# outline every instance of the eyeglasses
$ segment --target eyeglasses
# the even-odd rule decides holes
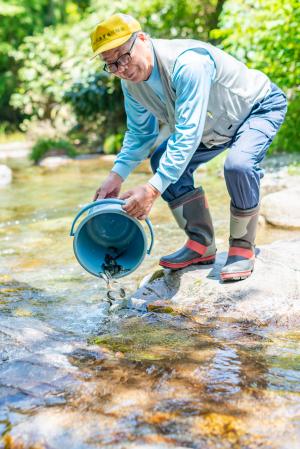
[[[135,37],[132,44],[130,48],[127,52],[123,54],[115,61],[111,63],[108,63],[104,65],[104,69],[106,72],[113,73],[117,72],[119,66],[124,66],[130,63],[132,58],[131,55],[132,50],[137,38],[137,36],[135,36]]]

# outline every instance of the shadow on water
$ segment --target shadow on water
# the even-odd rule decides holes
[[[1,196],[0,259],[0,422],[1,448],[55,448],[89,449],[101,447],[112,449],[158,449],[162,448],[225,449],[296,449],[299,439],[300,333],[281,332],[244,323],[216,319],[201,325],[191,317],[169,313],[140,312],[129,310],[108,314],[107,303],[101,301],[106,293],[104,283],[82,271],[75,261],[68,233],[76,208],[87,202],[106,171],[101,169],[99,160],[77,162],[54,173],[44,171],[37,167],[19,168],[14,184],[6,190],[5,198]],[[156,240],[153,255],[145,260],[141,269],[121,281],[128,294],[134,291],[145,274],[156,270],[159,256],[173,250],[184,238],[170,218],[163,203],[159,201],[153,209],[152,220],[155,226]],[[228,201],[223,183],[219,178],[201,174],[206,183],[217,231],[219,251],[226,250],[227,228],[223,210],[218,204]],[[132,176],[126,187],[145,182],[149,174],[141,172]],[[273,236],[289,236],[281,231]]]

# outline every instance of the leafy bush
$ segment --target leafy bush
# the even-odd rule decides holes
[[[79,62],[75,57],[70,61],[75,52],[74,43],[70,49],[70,27],[66,26],[61,26],[56,28],[48,27],[42,35],[28,37],[15,53],[14,56],[21,66],[18,74],[20,81],[20,85],[15,94],[12,96],[11,103],[14,107],[21,110],[26,116],[43,120],[48,119],[53,121],[59,112],[65,89],[72,85],[75,77],[80,75],[76,66]]]
[[[117,79],[110,76],[105,72],[97,72],[89,75],[85,80],[75,82],[68,91],[65,92],[63,99],[72,106],[76,116],[78,124],[83,132],[84,131],[90,136],[90,140],[102,144],[106,136],[123,131],[125,120],[125,113],[123,105],[123,98],[119,81]]]
[[[75,148],[71,143],[67,141],[62,139],[58,140],[52,139],[39,139],[33,147],[32,147],[30,155],[30,159],[37,163],[42,159],[47,156],[54,155],[66,155],[70,157],[74,157],[78,154]]]
[[[17,76],[16,74],[18,67],[13,57],[13,50],[17,48],[20,44],[25,36],[32,34],[36,30],[41,31],[43,28],[41,12],[47,1],[38,1],[20,0],[17,2],[10,2],[11,4],[6,1],[0,0],[0,18],[1,22],[0,33],[0,120],[7,120],[16,119],[16,115],[9,105],[9,99],[17,84]]]
[[[220,29],[212,32],[211,37],[222,40],[223,47],[243,61],[249,66],[261,70],[283,89],[288,96],[289,106],[285,122],[272,145],[271,151],[283,150],[288,151],[300,151],[300,141],[297,136],[300,125],[300,93],[299,89],[300,69],[300,57],[299,34],[300,11],[298,0],[228,0],[224,6],[220,21]]]
[[[105,139],[103,147],[105,155],[106,154],[114,154],[118,153],[122,146],[123,136],[123,134],[114,134],[116,135],[111,135],[109,136]]]
[[[197,0],[193,2],[186,0],[146,0],[139,2],[132,0],[94,0],[88,10],[89,0],[80,0],[54,3],[58,9],[48,24],[57,24],[45,28],[42,34],[30,36],[24,39],[25,34],[34,34],[44,27],[49,4],[46,0],[15,0],[15,4],[23,6],[16,9],[12,6],[2,8],[6,3],[0,0],[0,16],[5,16],[4,34],[0,34],[0,70],[5,67],[5,75],[0,86],[3,100],[7,92],[15,91],[10,104],[26,118],[22,129],[27,130],[32,121],[41,120],[56,129],[54,136],[68,135],[69,139],[84,141],[86,145],[102,147],[104,142],[108,152],[117,147],[111,136],[121,134],[125,123],[122,95],[119,80],[103,72],[98,58],[90,62],[91,53],[89,35],[91,31],[99,21],[118,11],[131,14],[140,20],[143,29],[155,37],[176,37],[219,40],[224,48],[252,67],[262,70],[288,94],[289,108],[286,120],[272,146],[272,151],[283,149],[290,151],[300,151],[300,142],[297,135],[300,124],[300,92],[297,86],[300,75],[300,60],[298,34],[300,11],[297,0],[226,0]],[[77,9],[69,23],[61,24],[68,9],[74,9],[76,3]],[[15,31],[16,41],[10,42],[10,28]],[[217,27],[221,8],[220,28],[209,34],[210,30]],[[8,72],[6,68],[13,58],[14,63]],[[85,14],[78,12],[81,7]],[[28,29],[25,23],[28,18]]]
[[[48,27],[42,35],[27,37],[14,56],[22,67],[19,71],[20,85],[11,99],[11,105],[20,110],[29,118],[23,122],[23,130],[27,131],[30,127],[30,122],[35,120],[48,121],[57,130],[56,135],[62,135],[66,133],[65,124],[69,125],[68,130],[72,129],[77,123],[83,127],[85,133],[91,133],[98,144],[102,142],[106,132],[112,132],[106,122],[110,120],[115,124],[123,120],[118,116],[123,113],[120,87],[113,78],[101,72],[95,72],[95,65],[88,62],[91,55],[89,40],[89,32],[93,28],[89,20],[73,26],[62,25],[55,27]],[[67,102],[70,106],[68,115],[65,114],[65,106]],[[116,89],[117,85],[118,95],[112,100]],[[114,111],[114,104],[118,104],[118,111]],[[59,122],[61,129],[57,128]]]
[[[21,67],[18,73],[20,84],[11,100],[12,105],[26,115],[28,119],[49,120],[55,126],[56,119],[61,113],[61,105],[67,102],[72,107],[79,126],[89,138],[89,144],[94,141],[97,146],[101,145],[106,137],[122,131],[125,120],[122,95],[119,80],[103,72],[98,58],[90,62],[91,53],[89,33],[100,20],[118,11],[131,13],[140,20],[143,28],[157,37],[207,37],[208,29],[215,15],[215,0],[198,0],[192,3],[187,0],[148,0],[141,2],[130,0],[120,0],[116,3],[109,0],[95,0],[89,16],[79,23],[45,28],[43,34],[26,38],[14,56]],[[29,122],[25,120],[23,130],[28,129]],[[71,129],[75,118],[70,116]]]
[[[0,33],[0,120],[9,120],[18,123],[22,115],[22,110],[17,111],[12,109],[11,105],[9,104],[11,95],[18,86],[18,76],[17,72],[20,67],[19,60],[16,60],[14,51],[21,45],[25,37],[33,35],[43,31],[45,27],[62,23],[74,23],[74,19],[78,21],[85,13],[86,9],[89,4],[89,0],[68,0],[64,1],[50,0],[0,0],[0,18],[1,22]]]

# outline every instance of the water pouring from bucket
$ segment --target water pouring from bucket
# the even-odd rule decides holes
[[[150,254],[153,245],[154,235],[152,224],[148,218],[145,220],[149,228],[151,240],[148,249],[147,237],[144,229],[140,221],[126,213],[122,207],[126,202],[122,200],[109,198],[93,202],[82,208],[75,218],[72,224],[70,235],[74,237],[73,242],[73,247],[75,255],[78,261],[83,268],[94,276],[101,277],[109,276],[116,279],[127,275],[135,271],[142,262],[146,254]],[[79,223],[75,231],[75,226],[79,219],[87,210],[88,213]]]

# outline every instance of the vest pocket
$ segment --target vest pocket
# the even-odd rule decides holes
[[[263,159],[265,155],[267,150],[271,143],[275,135],[277,130],[270,121],[264,118],[260,117],[250,117],[241,128],[243,131],[241,138],[241,151],[245,153],[251,153],[256,159],[259,163]]]
[[[228,137],[230,138],[233,137],[240,126],[241,125],[241,121],[236,119],[232,117],[232,118],[227,115],[226,115],[219,117],[219,118],[214,126],[214,127],[213,131],[217,134],[221,136]]]

